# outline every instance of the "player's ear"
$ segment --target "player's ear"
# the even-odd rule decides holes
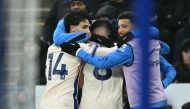
[[[75,26],[74,25],[70,25],[70,32],[75,32]]]
[[[99,35],[99,31],[95,30],[94,29],[93,33]]]

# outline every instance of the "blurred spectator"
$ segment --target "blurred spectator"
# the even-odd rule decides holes
[[[22,96],[19,95],[22,94],[20,93],[24,91],[25,93],[27,90],[25,87],[21,86],[3,86],[2,88],[1,86],[0,92],[1,90],[0,97],[0,103],[1,101],[0,109],[12,109],[12,107],[16,107],[15,106],[20,104],[21,103],[18,98],[20,96],[22,98]],[[27,109],[31,106],[27,105],[29,106],[24,108],[18,108],[21,109]],[[28,104],[29,102],[25,100]]]
[[[117,8],[109,4],[107,5],[106,5],[100,8],[97,12],[95,16],[96,18],[102,20],[106,20],[111,21],[116,15],[117,17]]]
[[[75,0],[61,0],[57,0],[51,9],[45,22],[44,31],[44,36],[43,36],[45,41],[49,43],[49,41],[54,32],[55,29],[60,19],[63,18],[63,17],[65,13],[68,9],[73,10],[77,10],[79,9],[84,11],[88,11],[91,15],[92,19],[94,18],[92,13],[91,12],[91,0],[76,0],[77,1],[79,2],[80,1],[82,2],[82,4],[80,3],[74,3]]]
[[[190,102],[186,103],[183,105],[182,104],[182,108],[180,109],[190,109]]]
[[[185,6],[184,6],[186,10],[186,13],[189,13],[190,11],[190,0],[185,0]]]
[[[29,96],[28,94],[31,108],[34,108],[35,106],[35,86],[38,85],[44,85],[46,84],[45,69],[45,64],[46,60],[47,52],[49,45],[41,40],[39,36],[38,35],[34,36],[30,36],[30,35],[24,39],[23,46],[23,54],[21,68],[21,73],[19,74],[18,85],[20,85],[25,86],[29,91]]]
[[[180,46],[184,40],[190,38],[190,13],[189,13],[183,17],[182,21],[183,27],[181,28],[176,32],[174,44],[174,62],[179,61],[180,57]]]
[[[185,6],[185,1],[183,0],[158,0],[158,15],[159,23],[161,23],[161,26],[166,28],[168,30],[172,32],[172,33],[178,30],[181,26],[181,18],[186,12],[186,10],[184,6]]]
[[[20,76],[22,77],[23,76],[22,80],[20,80],[21,84],[24,85],[29,83],[27,82],[35,81],[36,83],[37,84],[44,85],[46,84],[45,69],[45,65],[47,52],[49,45],[41,40],[39,36],[37,35],[33,37],[31,36],[29,36],[24,39],[23,47],[24,51],[23,56],[22,73]],[[34,78],[31,77],[32,73],[34,76],[34,73],[35,73],[36,77],[33,77],[37,80],[30,80]],[[33,68],[37,68],[38,69],[33,69]],[[36,72],[32,72],[34,71],[38,71]]]
[[[175,80],[174,78],[174,82],[179,83],[190,83],[190,39],[186,39],[182,44],[180,52],[180,61],[178,62],[176,62],[172,65],[175,67],[177,74]]]
[[[30,102],[29,102],[27,97],[28,97],[26,90],[22,90],[18,92],[17,97],[16,97],[15,101],[17,101],[19,103],[11,108],[11,109],[32,109],[28,103]],[[18,100],[18,101],[17,100]]]
[[[171,50],[169,54],[165,55],[164,58],[171,63],[173,63],[173,59],[174,41],[174,36],[177,30],[182,26],[181,21],[181,17],[186,13],[186,9],[184,8],[185,4],[185,1],[183,0],[157,0],[157,28],[159,29],[160,33],[160,40],[161,40],[166,43],[170,46],[170,50]]]
[[[101,10],[105,10],[103,11],[107,10],[107,14],[105,14],[110,16],[111,14],[112,19],[116,19],[121,12],[128,11],[136,11],[137,7],[138,9],[137,4],[137,0],[109,0],[101,4],[100,9],[97,11],[96,16],[97,17],[98,17]]]
[[[48,14],[47,18],[45,22],[44,29],[44,35],[43,33],[44,37],[43,35],[45,41],[48,42],[49,42],[49,39],[53,34],[59,20],[63,17],[64,13],[69,7],[69,0],[56,0],[56,1],[52,7],[51,8],[50,12]]]
[[[104,2],[109,1],[107,0],[91,0],[91,5],[92,3],[91,8],[92,13],[97,13],[97,11],[100,7],[100,5]]]

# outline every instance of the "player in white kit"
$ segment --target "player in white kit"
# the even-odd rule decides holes
[[[61,51],[61,48],[54,45],[51,45],[48,50],[47,58],[46,63],[46,77],[47,79],[46,90],[41,100],[40,108],[43,109],[78,109],[78,103],[76,97],[77,96],[78,84],[79,72],[81,59],[77,58],[74,56],[68,54]],[[90,32],[89,27],[91,22],[89,14],[81,11],[73,11],[68,14],[65,18],[65,20],[69,19],[73,19],[74,22],[67,22],[69,26],[66,26],[66,30],[69,29],[68,33],[69,31],[70,33],[75,32]],[[84,50],[90,50],[92,49],[91,45]]]
[[[84,77],[84,82],[82,90],[82,96],[79,108],[82,109],[123,109],[122,93],[123,83],[123,72],[122,67],[116,67],[108,69],[100,69],[93,66],[87,63],[84,65],[83,72],[84,76],[82,76],[82,72],[80,77]],[[94,22],[92,26],[92,33],[94,33],[108,38],[111,32],[111,25],[108,21],[102,20],[98,20]],[[93,55],[98,56],[104,56],[116,50],[117,48],[118,47],[108,48],[102,47],[98,47],[95,52],[95,50],[94,49]],[[83,45],[79,44],[81,48],[85,48],[85,45]],[[100,45],[93,42],[90,42],[90,44],[95,44],[98,46]]]

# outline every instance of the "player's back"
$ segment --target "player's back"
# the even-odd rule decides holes
[[[91,65],[86,63],[83,69],[84,77],[84,82],[82,96],[80,105],[80,109],[122,109],[122,97],[123,79],[123,72],[122,67],[116,67],[109,69],[98,69]],[[113,48],[98,47],[96,52],[95,53],[96,56],[104,56],[108,54],[117,49],[117,47]],[[83,46],[80,47],[83,48]]]
[[[51,45],[48,50],[47,58],[46,63],[46,77],[47,79],[46,90],[41,100],[41,109],[78,109],[78,104],[76,98],[78,87],[78,79],[79,75],[77,71],[80,64],[80,59],[74,56],[68,54],[61,51],[61,48],[53,45]]]

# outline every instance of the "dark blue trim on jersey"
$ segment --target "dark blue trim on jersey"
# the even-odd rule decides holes
[[[98,47],[97,44],[92,53],[93,56],[95,54]]]
[[[78,83],[79,77],[80,73],[79,75],[80,72],[79,71],[76,79],[74,83],[74,91],[73,95],[74,103],[74,109],[78,109],[78,102],[76,98],[77,97],[78,89]]]

